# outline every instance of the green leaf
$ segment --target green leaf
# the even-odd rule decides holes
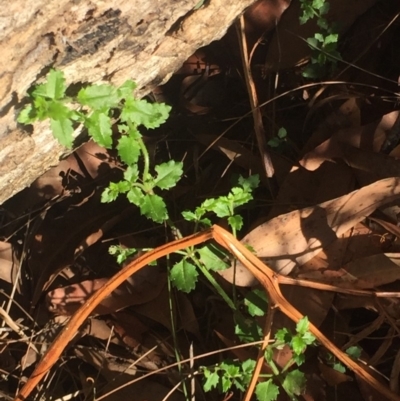
[[[303,334],[307,332],[309,328],[309,323],[308,318],[309,317],[305,316],[304,317],[300,319],[298,323],[296,325],[296,332],[300,334]]]
[[[73,141],[73,135],[72,137],[73,131],[72,121],[69,119],[55,120],[51,119],[50,122],[52,131],[54,136],[60,143],[62,145],[69,149],[73,148],[72,147]]]
[[[305,376],[303,375],[305,374],[298,370],[294,370],[286,373],[285,377],[283,381],[282,385],[288,395],[291,397],[302,394],[305,388],[306,382]]]
[[[154,221],[154,222],[161,223],[168,219],[168,215],[165,202],[160,196],[152,194],[146,194],[143,198],[140,204],[140,208],[141,214]]]
[[[47,104],[47,117],[51,118],[55,120],[60,120],[70,118],[71,112],[71,110],[62,103],[58,101],[48,101]]]
[[[255,360],[251,359],[247,359],[246,361],[242,362],[242,371],[251,378],[252,375],[255,368],[256,364]]]
[[[238,184],[246,191],[250,191],[258,187],[260,183],[259,175],[257,174],[245,178],[241,176],[239,177]]]
[[[17,119],[18,123],[23,124],[30,124],[36,120],[36,114],[31,104],[27,104],[20,112]]]
[[[182,162],[176,162],[175,160],[171,160],[167,162],[156,166],[155,165],[155,169],[157,173],[154,183],[154,185],[159,187],[161,189],[168,189],[176,185],[177,182],[181,177],[183,173],[183,166]]]
[[[101,198],[101,202],[104,203],[109,203],[115,200],[119,195],[119,190],[116,184],[114,183],[110,183],[108,188],[105,188],[102,194]]]
[[[126,122],[130,122],[139,125],[143,125],[149,129],[158,127],[165,122],[169,115],[171,107],[161,103],[157,103],[153,104],[148,102],[145,100],[139,100],[134,98],[131,96],[127,97],[121,112],[121,120]]]
[[[198,221],[198,217],[197,216],[194,212],[190,211],[185,211],[181,212],[182,215],[185,220],[191,222],[193,221],[194,222]]]
[[[347,348],[345,352],[350,356],[355,359],[357,359],[361,357],[361,348],[358,346],[352,346],[348,348]]]
[[[292,335],[288,330],[288,329],[284,327],[284,328],[277,330],[276,334],[275,335],[275,340],[280,343],[283,344],[289,344],[291,341],[293,336]]]
[[[196,267],[188,261],[183,259],[179,262],[175,264],[172,268],[170,272],[170,278],[174,285],[177,289],[187,293],[194,289],[197,281],[198,273]]]
[[[98,144],[106,148],[111,148],[112,144],[112,135],[111,120],[108,115],[108,111],[102,110],[96,110],[85,120],[85,125],[88,129],[89,134],[94,140]]]
[[[133,91],[135,90],[137,86],[135,82],[129,79],[130,80],[125,81],[117,90],[118,97],[121,99],[123,99],[128,98],[128,97],[133,95]]]
[[[252,194],[242,188],[238,187],[233,187],[230,194],[229,193],[228,198],[233,204],[233,208],[243,205],[247,203],[251,200],[253,199]]]
[[[108,251],[110,255],[113,255],[117,257],[117,264],[121,264],[132,255],[136,253],[138,249],[132,248],[125,248],[119,245],[113,245],[109,247]]]
[[[141,204],[144,198],[143,191],[138,187],[134,187],[130,189],[127,194],[127,199],[133,204],[140,207]]]
[[[325,45],[330,44],[334,44],[336,45],[338,41],[339,35],[337,34],[328,34],[324,39],[324,43]]]
[[[309,345],[313,344],[316,340],[316,337],[310,332],[308,331],[302,335],[302,338],[304,342],[308,345]]]
[[[210,211],[214,212],[217,216],[221,218],[226,217],[231,215],[231,208],[230,210],[231,203],[226,196],[222,196],[216,199],[208,199],[202,203],[201,207],[205,209],[206,211]]]
[[[206,380],[203,385],[203,388],[205,392],[209,392],[210,391],[218,385],[219,381],[219,376],[217,372],[208,370],[207,368],[203,368],[204,370],[204,375],[206,379]]]
[[[114,108],[118,106],[119,100],[117,90],[114,86],[110,85],[92,85],[87,87],[80,90],[77,96],[77,100],[80,104],[88,106],[95,110],[101,109],[105,109]]]
[[[132,165],[138,162],[140,154],[140,146],[137,140],[128,135],[124,135],[119,139],[117,147],[118,153],[122,161],[128,165]]]
[[[237,231],[241,230],[241,229],[243,225],[243,218],[239,215],[233,215],[235,216],[230,216],[228,219],[228,223],[233,230],[237,230]]]
[[[283,127],[281,127],[278,131],[278,132],[277,136],[281,139],[283,139],[287,137],[287,130]]]
[[[311,48],[316,49],[318,49],[319,45],[319,43],[317,39],[315,38],[307,38],[307,42]]]
[[[291,343],[292,348],[295,354],[299,355],[306,349],[306,345],[302,338],[301,337],[297,335],[298,336],[294,336]]]
[[[344,365],[343,365],[339,362],[333,364],[333,369],[341,373],[345,373],[346,371],[346,369]]]
[[[62,71],[52,69],[49,73],[46,78],[46,83],[37,86],[31,94],[36,97],[39,96],[44,97],[49,99],[58,100],[64,98],[66,88],[64,75]]]
[[[267,145],[273,148],[275,148],[279,147],[280,143],[281,143],[279,139],[274,137],[275,138],[271,138],[267,143]]]
[[[198,249],[197,250],[201,261],[207,269],[215,271],[219,271],[227,269],[230,265],[224,261],[226,255],[223,251],[212,244],[210,244]]]
[[[248,309],[249,314],[254,317],[257,316],[264,316],[266,312],[268,307],[268,303],[267,298],[265,291],[258,289],[254,289],[246,294],[244,302]]]
[[[128,166],[125,172],[124,173],[124,179],[130,183],[132,184],[137,182],[139,175],[138,166],[136,165],[131,165],[133,166]]]
[[[230,377],[223,376],[221,379],[221,384],[222,392],[226,393],[232,386],[232,382]]]
[[[274,384],[271,378],[267,381],[263,382],[257,384],[255,391],[256,396],[258,401],[275,401],[277,398],[279,394],[279,387]]]

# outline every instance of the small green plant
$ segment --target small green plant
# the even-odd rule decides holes
[[[341,56],[337,49],[339,36],[335,29],[328,21],[325,17],[329,10],[330,4],[325,0],[300,0],[303,13],[299,19],[301,24],[304,24],[311,19],[316,18],[318,27],[320,28],[320,32],[315,33],[314,37],[307,38],[307,42],[309,46],[313,51],[311,57],[311,61],[303,71],[303,76],[307,78],[320,78],[326,74],[329,67],[333,71],[336,67],[337,61],[341,59]]]
[[[303,317],[296,325],[296,333],[292,334],[289,330],[285,328],[278,330],[273,341],[266,349],[264,356],[266,362],[272,370],[272,374],[261,374],[260,376],[264,381],[259,382],[256,387],[255,392],[258,401],[272,401],[276,400],[280,392],[280,387],[282,387],[292,400],[297,400],[297,396],[301,395],[304,392],[306,381],[304,373],[297,368],[304,362],[305,358],[304,353],[307,347],[314,344],[316,339],[308,330],[309,325],[307,317]],[[204,380],[203,387],[206,392],[215,388],[222,392],[226,392],[233,388],[243,391],[246,389],[250,382],[255,365],[255,360],[247,360],[243,362],[227,360],[212,367],[202,367],[202,372],[204,375]],[[292,357],[284,367],[279,369],[273,359],[274,349],[281,349],[286,345],[292,350]],[[260,297],[260,293],[254,293],[247,298],[245,303],[248,307],[249,313],[259,316],[262,310],[259,303],[260,299],[264,302],[265,298]],[[248,338],[249,341],[255,341],[259,339],[258,335],[252,338]],[[252,304],[251,299],[257,300],[258,305]]]
[[[333,355],[329,353],[325,356],[324,360],[326,364],[341,373],[345,373],[346,371],[346,367],[333,356]],[[360,358],[361,354],[361,348],[358,346],[352,346],[348,348],[347,348],[345,352],[351,357],[356,360]]]
[[[129,201],[139,207],[140,213],[155,222],[171,224],[164,199],[156,191],[168,190],[176,185],[183,172],[182,163],[173,160],[151,167],[148,152],[139,129],[142,125],[148,129],[156,128],[166,121],[171,107],[164,104],[152,104],[144,100],[134,99],[133,92],[137,85],[130,79],[119,87],[108,85],[89,85],[81,89],[76,96],[68,96],[63,72],[51,70],[45,83],[35,86],[30,94],[32,101],[19,113],[18,122],[28,125],[36,121],[49,119],[54,136],[67,148],[72,148],[74,131],[80,125],[86,128],[90,137],[101,146],[108,148],[116,148],[119,157],[126,167],[122,180],[110,183],[102,194],[102,202],[112,202],[121,194],[126,196]],[[314,338],[308,331],[308,321],[305,317],[298,324],[294,336],[286,328],[277,332],[274,343],[267,348],[265,358],[273,370],[273,374],[266,377],[266,381],[258,384],[256,392],[259,401],[275,400],[279,392],[278,382],[293,399],[304,389],[304,375],[292,366],[301,364],[304,360],[304,351],[307,345],[313,344]],[[237,320],[237,333],[245,341],[262,338],[262,330],[256,323],[243,317],[237,308],[236,301],[232,301],[215,279],[212,272],[224,269],[231,264],[224,251],[212,244],[196,248],[192,247],[178,253],[182,258],[170,268],[170,281],[180,290],[188,292],[194,289],[200,270],[235,313]],[[211,214],[226,220],[234,234],[243,227],[243,218],[235,209],[253,200],[252,192],[259,184],[258,175],[246,178],[240,177],[237,183],[226,196],[208,199],[193,211],[183,211],[182,215],[186,221],[193,223],[195,233],[202,227],[211,225]],[[203,368],[206,392],[217,386],[223,392],[233,386],[242,391],[248,385],[256,362],[249,360],[244,362],[227,361],[212,368]],[[260,291],[255,290],[246,297],[245,304],[251,317],[262,316],[267,308],[266,296]],[[293,351],[293,359],[281,371],[276,367],[272,358],[273,349],[281,347],[287,343]],[[137,249],[125,249],[119,246],[113,246],[108,250],[121,263],[134,254]],[[280,141],[285,139],[287,133],[281,130]],[[118,130],[113,137],[113,127],[117,126]]]
[[[271,147],[274,148],[279,148],[283,143],[287,141],[287,130],[283,127],[281,127],[278,131],[277,136],[269,140],[267,144]]]
[[[183,174],[182,163],[173,160],[154,166],[154,173],[150,169],[149,154],[139,130],[140,125],[150,129],[158,127],[167,120],[171,107],[161,103],[153,104],[141,99],[137,99],[132,95],[136,85],[132,80],[128,80],[118,88],[112,85],[90,85],[81,89],[75,98],[66,96],[67,89],[62,71],[50,70],[45,83],[36,86],[31,93],[32,102],[23,109],[18,118],[18,122],[25,124],[30,124],[37,120],[49,119],[54,136],[61,144],[68,148],[72,148],[74,125],[82,124],[96,143],[106,148],[113,148],[112,125],[117,124],[119,138],[116,147],[119,157],[127,166],[123,180],[109,185],[102,194],[102,202],[110,202],[114,200],[121,194],[125,194],[129,201],[139,207],[141,214],[160,224],[168,219],[168,214],[165,202],[162,197],[155,193],[155,189],[164,190],[174,187]],[[139,169],[138,161],[141,157],[143,164],[143,169]],[[115,114],[119,115],[114,122],[113,118]]]

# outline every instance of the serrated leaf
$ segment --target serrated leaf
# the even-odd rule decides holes
[[[282,384],[283,387],[289,396],[292,397],[295,395],[300,395],[304,391],[306,382],[306,379],[304,375],[305,374],[298,370],[294,370],[286,373],[285,377]]]
[[[138,179],[139,175],[138,166],[136,165],[131,165],[133,166],[128,166],[125,172],[124,173],[124,179],[130,183],[136,183]]]
[[[124,135],[119,139],[117,147],[118,153],[122,161],[128,165],[132,165],[138,162],[140,154],[140,146],[137,140],[128,135]]]
[[[228,223],[232,229],[237,231],[241,230],[241,229],[243,225],[243,218],[239,215],[233,215],[235,216],[230,216],[228,219]]]
[[[69,149],[73,148],[72,147],[73,141],[73,128],[72,121],[68,119],[56,120],[51,119],[50,122],[52,131],[54,136],[60,143],[62,145]]]
[[[58,101],[48,101],[47,104],[47,116],[52,119],[56,120],[69,119],[71,114],[71,110],[62,103]]]
[[[204,372],[206,380],[203,385],[203,388],[205,392],[211,391],[214,388],[218,386],[219,381],[219,377],[218,373],[214,371],[212,372],[208,370],[205,370]]]
[[[140,210],[142,215],[144,215],[155,222],[159,223],[163,223],[164,221],[168,219],[168,215],[165,202],[160,196],[152,194],[146,194],[143,198],[140,204]]]
[[[183,162],[176,162],[175,160],[171,160],[167,162],[156,166],[155,165],[155,169],[157,173],[157,177],[155,178],[154,185],[159,187],[161,189],[168,189],[176,185],[177,182],[181,177],[183,173]]]
[[[256,396],[258,401],[275,401],[277,398],[279,394],[279,387],[275,385],[272,381],[272,379],[267,380],[269,381],[262,382],[257,384],[255,391]]]
[[[216,199],[210,199],[203,202],[202,206],[205,210],[214,212],[217,216],[221,218],[226,217],[231,215],[231,208],[230,210],[231,203],[226,196],[222,196]]]
[[[266,313],[268,307],[268,303],[267,298],[265,291],[258,289],[254,289],[246,294],[244,302],[248,309],[249,314],[254,317],[257,316],[264,316]]]
[[[101,202],[104,203],[109,203],[113,201],[117,198],[119,194],[119,190],[117,185],[114,184],[116,183],[110,183],[108,188],[105,188],[101,196]]]
[[[231,387],[232,385],[231,379],[229,377],[223,376],[221,379],[221,384],[222,392],[226,393]]]
[[[126,80],[117,90],[118,96],[120,99],[124,99],[130,96],[132,96],[133,92],[136,88],[137,86],[135,82],[131,80]]]
[[[304,316],[304,317],[300,319],[298,323],[296,325],[296,332],[300,334],[303,334],[308,331],[309,327],[309,321],[307,316]]]
[[[178,162],[174,160],[170,160],[169,162],[160,164],[154,168],[157,172],[157,176],[154,181],[154,185],[155,185],[161,189],[168,189],[174,187],[181,177],[183,173],[183,168],[182,170],[183,162]]]
[[[106,148],[111,148],[112,144],[112,135],[111,120],[106,111],[96,110],[86,119],[85,124],[88,130],[89,134],[94,140],[98,144]]]
[[[78,94],[77,99],[80,104],[88,106],[95,110],[101,109],[105,109],[114,108],[118,105],[119,101],[117,90],[114,86],[110,85],[92,85],[87,87],[80,90]]]
[[[324,42],[325,45],[332,44],[337,44],[339,35],[337,34],[330,34],[325,37]]]
[[[283,328],[276,331],[275,337],[276,341],[281,342],[279,343],[286,344],[291,342],[292,336],[290,332],[289,332],[287,328]]]
[[[251,359],[248,359],[243,362],[242,363],[242,368],[243,372],[247,375],[252,375],[253,372],[255,368],[256,363],[255,360]]]
[[[141,189],[137,187],[132,187],[127,194],[127,198],[131,203],[137,205],[135,206],[140,206],[143,198],[143,193]]]
[[[299,355],[305,350],[306,346],[305,342],[303,340],[300,336],[296,335],[298,336],[294,336],[291,343],[292,348],[295,354]]]
[[[196,222],[198,220],[196,214],[194,212],[188,211],[183,211],[181,214],[185,220],[190,222],[191,221]]]
[[[239,184],[244,190],[249,191],[258,187],[260,183],[259,175],[257,174],[245,178],[241,176],[239,177],[238,182]]]
[[[196,267],[192,264],[186,260],[181,260],[180,262],[176,263],[173,267],[170,272],[170,278],[174,285],[177,289],[187,293],[194,289],[197,281],[198,273]]]
[[[222,259],[226,259],[226,255],[223,251],[212,244],[210,244],[196,250],[198,253],[202,262],[206,268],[214,271],[218,271],[223,270],[228,268],[230,266]]]
[[[129,96],[131,97],[127,97],[121,113],[121,120],[124,121],[133,123],[137,125],[143,125],[147,128],[150,129],[159,127],[168,118],[171,107],[161,103],[157,103],[153,104],[146,101],[133,98],[133,96]]]
[[[17,119],[17,122],[21,124],[30,124],[36,120],[36,113],[35,113],[31,104],[30,104],[26,106],[20,112]]]
[[[309,345],[313,344],[316,340],[316,337],[310,332],[308,331],[302,335],[303,341],[308,345]]]
[[[32,93],[35,96],[40,96],[45,97],[49,99],[57,100],[62,99],[65,95],[65,90],[66,90],[64,74],[61,71],[52,69],[49,73],[46,78],[46,82],[43,84],[37,86]]]

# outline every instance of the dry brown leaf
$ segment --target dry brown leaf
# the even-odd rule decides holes
[[[253,230],[242,239],[243,244],[251,246],[260,259],[274,270],[284,275],[288,275],[296,266],[300,266],[309,260],[368,215],[372,213],[375,209],[400,197],[400,178],[388,178],[369,185],[342,197],[311,207],[285,214],[277,217],[259,226]],[[236,285],[247,286],[256,284],[256,280],[248,272],[244,267],[238,264],[234,281],[233,278],[234,271],[232,267],[219,273],[230,282],[235,281]]]
[[[12,248],[12,244],[6,242],[0,241],[0,280],[3,280],[8,283],[12,284],[14,281],[16,272],[15,268],[17,261],[14,253]]]
[[[274,205],[271,209],[268,215],[268,219],[284,214],[294,209],[298,209],[333,199],[348,193],[355,188],[355,181],[351,171],[344,163],[339,164],[325,163],[322,167],[315,171],[309,171],[301,167],[294,166],[280,187],[278,196]]]
[[[100,305],[95,309],[94,314],[108,314],[113,313],[128,306],[142,304],[149,302],[158,296],[165,286],[166,282],[166,273],[162,272],[157,266],[147,266],[127,280],[112,293],[100,303]],[[73,313],[97,290],[106,284],[108,280],[106,277],[102,279],[89,280],[56,289],[47,293],[47,300],[50,311],[57,314],[68,315]]]
[[[378,152],[386,138],[386,134],[392,127],[395,122],[399,112],[395,111],[383,116],[380,121],[368,124],[364,126],[339,130],[331,137],[306,154],[299,163],[308,170],[313,171],[319,168],[324,161],[333,161],[334,158],[344,158],[342,142],[346,145],[371,151]]]

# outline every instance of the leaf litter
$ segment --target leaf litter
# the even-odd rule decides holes
[[[243,79],[236,71],[242,68],[233,29],[223,39],[195,53],[164,87],[158,88],[153,97],[173,104],[175,110],[166,125],[146,136],[154,161],[185,160],[185,177],[166,199],[183,234],[190,234],[190,227],[180,221],[179,210],[192,210],[205,199],[228,193],[233,176],[261,173],[262,186],[256,193],[256,200],[241,213],[246,223],[240,234],[243,243],[250,245],[267,265],[295,279],[304,279],[348,289],[364,289],[399,292],[399,173],[397,124],[399,112],[395,102],[398,76],[377,61],[389,57],[371,45],[368,57],[353,63],[369,71],[370,75],[350,64],[360,56],[353,38],[366,33],[361,21],[367,21],[370,30],[380,26],[380,11],[372,0],[361,5],[346,5],[346,22],[341,28],[350,41],[343,45],[342,56],[350,65],[338,66],[341,84],[299,88],[304,83],[299,74],[299,62],[309,56],[309,47],[299,45],[313,27],[297,25],[295,3],[283,15],[277,31],[272,30],[289,3],[285,1],[262,1],[247,13],[248,47],[253,50],[253,73],[260,103],[288,90],[290,94],[260,108],[269,138],[284,126],[289,136],[276,148],[268,148],[276,173],[274,197],[268,191],[268,182],[256,142]],[[109,245],[132,246],[139,249],[153,248],[172,239],[171,233],[149,223],[122,198],[111,204],[100,204],[101,191],[108,182],[122,179],[123,168],[113,154],[89,142],[81,147],[25,190],[3,205],[0,250],[1,302],[12,325],[2,324],[0,336],[4,344],[0,357],[3,376],[0,393],[13,396],[18,381],[38,359],[69,315],[120,268],[108,252]],[[77,335],[57,367],[52,371],[53,379],[39,389],[40,399],[55,399],[69,393],[82,400],[96,393],[97,399],[130,398],[133,390],[137,400],[184,399],[182,393],[169,391],[181,380],[179,369],[170,368],[166,376],[156,375],[109,394],[146,372],[154,372],[177,361],[174,349],[177,345],[180,358],[188,358],[191,343],[197,355],[238,344],[232,314],[206,282],[201,280],[191,294],[169,292],[166,274],[166,261],[157,266],[149,267],[133,277],[106,299]],[[287,285],[282,288],[288,300],[339,345],[358,344],[362,349],[364,362],[370,361],[389,377],[388,384],[394,389],[398,376],[393,351],[398,352],[398,332],[399,306],[397,298],[358,297]],[[320,352],[320,357],[309,356],[307,399],[328,400],[335,390],[338,396],[348,396],[340,383],[344,381],[355,395],[353,399],[378,399],[366,382],[350,381],[352,373],[337,374]],[[241,297],[257,284],[247,270],[237,264],[234,279],[232,268],[215,274],[222,286],[231,292],[233,280]],[[387,54],[397,54],[395,30],[389,29],[383,37]],[[224,353],[242,361],[255,355],[253,348]],[[273,330],[291,325],[278,314],[274,319]],[[388,1],[386,19],[398,7]],[[339,6],[331,11],[342,19],[343,11]],[[275,360],[284,364],[287,357],[282,352]],[[272,79],[274,70],[280,73],[278,85]],[[196,398],[204,397],[200,386],[196,386]],[[16,266],[22,269],[18,277]]]

